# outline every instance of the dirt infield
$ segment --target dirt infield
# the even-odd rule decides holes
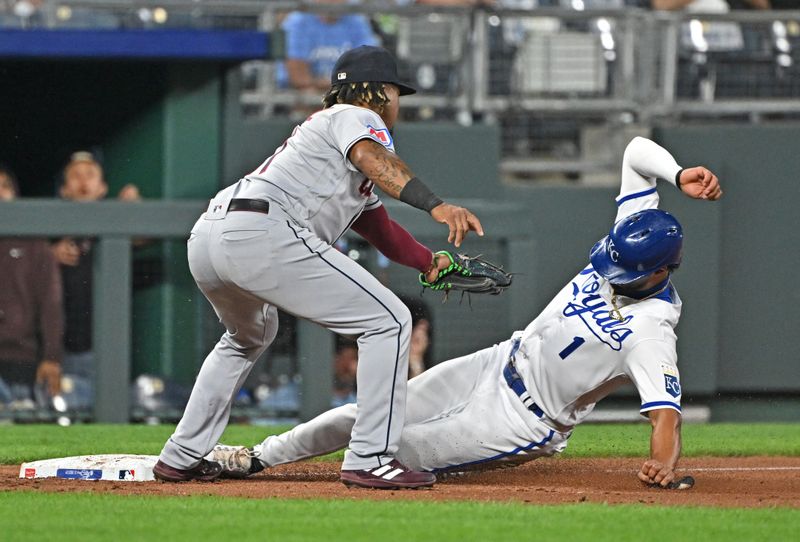
[[[642,461],[638,459],[543,459],[510,469],[464,475],[443,480],[432,490],[408,491],[387,491],[348,489],[338,482],[338,463],[322,462],[307,462],[273,468],[246,480],[226,480],[213,483],[183,483],[179,484],[61,480],[57,479],[33,480],[19,479],[19,466],[0,466],[0,491],[31,490],[50,492],[104,492],[123,495],[134,494],[161,495],[210,495],[255,498],[311,498],[444,501],[449,500],[495,502],[510,501],[540,504],[587,502],[618,504],[633,503],[672,505],[700,505],[734,507],[800,507],[800,458],[748,457],[744,458],[694,458],[681,460],[681,473],[694,475],[696,486],[690,490],[665,490],[645,488],[634,475]]]

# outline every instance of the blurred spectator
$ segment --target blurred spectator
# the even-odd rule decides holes
[[[432,316],[429,308],[422,300],[401,295],[397,295],[409,309],[412,317],[412,330],[409,351],[409,379],[420,374],[430,367],[432,352],[431,348]],[[331,406],[336,407],[344,404],[356,402],[356,379],[358,360],[358,347],[355,341],[348,339],[337,337],[337,346],[334,361],[334,386]]]
[[[60,392],[62,342],[63,328],[62,299],[62,287],[57,265],[50,251],[48,241],[34,238],[0,238],[0,276],[3,280],[0,289],[0,377],[10,388],[12,399],[25,401],[37,396],[34,385],[40,385],[47,395],[54,396]],[[17,181],[10,169],[0,165],[0,202],[11,201],[20,193]]]
[[[377,39],[373,33],[368,18],[359,14],[336,15],[332,14],[318,14],[295,11],[289,14],[283,22],[281,26],[285,33],[286,47],[286,63],[278,67],[277,76],[278,85],[283,88],[291,87],[296,89],[322,93],[330,87],[330,74],[336,61],[344,51],[362,45],[378,45]],[[313,0],[317,4],[343,4],[346,0]]]
[[[53,253],[61,268],[64,292],[64,310],[66,317],[63,366],[65,372],[94,381],[94,361],[92,351],[92,299],[93,265],[92,257],[93,239],[65,237],[52,244]],[[60,189],[62,199],[78,202],[88,202],[101,200],[106,196],[108,189],[101,166],[92,153],[80,151],[73,154],[63,171],[63,183]],[[136,185],[128,184],[121,189],[118,198],[124,201],[137,201],[141,199]]]
[[[356,403],[356,377],[358,361],[358,348],[357,343],[351,340],[342,339],[337,341],[338,345],[334,361],[334,371],[333,394],[331,406],[336,407],[349,403]]]
[[[425,359],[430,345],[430,322],[426,319],[420,319],[412,327],[411,341],[409,355],[409,379],[419,375],[428,368],[428,363]]]
[[[398,296],[409,309],[412,317],[412,330],[409,354],[409,379],[414,377],[420,374],[430,367],[432,363],[432,314],[428,306],[421,299],[400,295]]]

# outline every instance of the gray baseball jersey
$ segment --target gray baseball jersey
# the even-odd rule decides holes
[[[378,114],[359,106],[337,105],[311,115],[278,150],[249,175],[217,194],[193,229],[188,244],[189,268],[198,286],[212,305],[227,331],[203,363],[183,417],[161,453],[161,461],[180,470],[194,466],[214,447],[227,424],[232,400],[257,359],[275,337],[278,323],[277,309],[308,319],[340,334],[358,337],[357,412],[348,430],[350,444],[342,467],[348,470],[380,467],[395,457],[404,421],[411,320],[409,311],[398,298],[362,267],[330,246],[365,209],[381,205],[371,182],[348,161],[348,151],[358,140],[369,138],[394,151],[391,135]],[[269,203],[268,212],[230,210],[232,199],[262,200]]]
[[[347,157],[350,149],[358,141],[368,138],[378,142],[394,153],[392,136],[380,117],[369,109],[343,104],[339,104],[312,114],[302,125],[296,127],[291,137],[254,171],[241,182],[236,198],[267,199],[277,204],[299,225],[307,228],[325,242],[332,244],[348,229],[365,208],[370,209],[381,205],[372,182],[353,166]]]
[[[611,288],[589,265],[573,277],[531,324],[508,340],[478,352],[437,365],[409,382],[407,420],[396,457],[410,468],[433,471],[471,469],[551,455],[564,450],[573,427],[585,418],[595,403],[626,382],[633,383],[641,397],[640,413],[666,408],[680,411],[681,391],[677,363],[675,327],[680,315],[681,301],[672,287],[648,299],[620,298],[621,319],[611,319]],[[355,405],[346,405],[330,411],[281,435],[269,437],[256,448],[263,463],[273,465],[318,455],[344,446],[356,413]],[[658,204],[656,177],[671,179],[680,168],[668,152],[648,139],[636,138],[628,147],[623,160],[622,187],[617,201],[619,218]]]

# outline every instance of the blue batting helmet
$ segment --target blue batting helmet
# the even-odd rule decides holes
[[[596,243],[590,252],[590,260],[594,270],[614,285],[628,284],[646,276],[664,266],[674,269],[681,263],[683,234],[681,224],[669,213],[656,209],[648,209],[633,214],[617,222],[608,235]]]

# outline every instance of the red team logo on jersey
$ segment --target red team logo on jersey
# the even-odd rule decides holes
[[[375,128],[371,125],[367,125],[370,135],[386,147],[390,147],[393,143],[391,135],[387,128]]]
[[[374,185],[373,182],[366,178],[359,187],[359,193],[363,196],[368,198],[372,194]]]

